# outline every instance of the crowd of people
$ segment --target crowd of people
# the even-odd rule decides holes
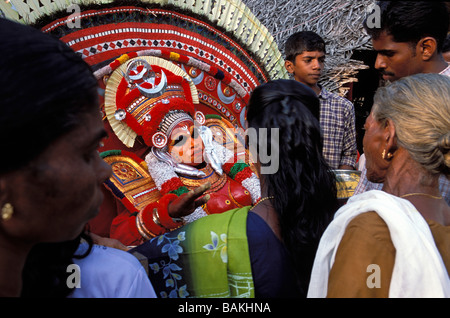
[[[31,27],[0,18],[1,85],[0,138],[5,150],[0,168],[0,295],[4,297],[111,297],[134,298],[181,297],[255,297],[260,298],[335,297],[450,297],[450,67],[444,58],[450,15],[444,2],[380,1],[380,27],[364,26],[378,55],[374,66],[386,82],[375,94],[374,103],[364,126],[364,164],[358,166],[354,107],[350,101],[328,91],[319,84],[327,53],[324,38],[311,31],[299,31],[285,40],[285,68],[294,78],[271,80],[254,88],[246,106],[246,128],[256,133],[245,137],[242,158],[232,149],[216,142],[205,123],[206,116],[196,109],[197,90],[184,70],[159,58],[150,58],[128,53],[115,59],[100,70],[114,86],[107,86],[105,100],[111,103],[110,132],[104,126],[98,96],[98,82],[90,65],[61,41]],[[114,134],[125,144],[131,138],[141,144],[139,154],[112,153],[121,164],[122,182],[112,181],[111,154],[98,154],[107,135]],[[105,188],[114,194],[114,205],[124,208],[112,219],[110,236],[104,237],[87,225],[98,213],[105,200]],[[355,170],[361,167],[361,178],[353,196],[342,207],[338,200],[335,170]],[[126,185],[148,178],[155,183],[131,197]],[[82,274],[81,284],[69,284],[68,267],[74,263]],[[138,201],[141,193],[154,193],[156,188],[161,193],[157,201]],[[267,157],[268,148],[278,167],[273,171]]]

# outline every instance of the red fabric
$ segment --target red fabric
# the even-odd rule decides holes
[[[231,169],[234,164],[234,162],[230,163],[228,162],[224,164],[223,164],[222,168],[225,173],[228,174],[229,174],[229,173]]]
[[[248,178],[251,177],[253,172],[252,171],[250,167],[245,167],[245,168],[236,174],[234,180],[242,184],[243,181]]]
[[[118,240],[122,243],[127,246],[136,246],[142,244],[144,240],[142,238],[137,229],[136,224],[136,217],[131,215],[129,211],[123,208],[123,211],[116,216],[113,220],[111,224],[110,231],[110,237]]]
[[[235,153],[232,160],[231,157],[227,162],[223,164],[222,168],[225,173],[228,174],[230,173],[231,169],[236,162],[237,164],[238,158],[238,157],[236,153]]]
[[[163,195],[175,190],[185,185],[182,182],[179,178],[180,177],[174,177],[165,182],[161,185],[161,189],[160,193]]]

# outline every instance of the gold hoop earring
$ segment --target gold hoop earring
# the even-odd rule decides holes
[[[10,219],[11,219],[12,216],[14,212],[14,208],[13,207],[10,203],[6,203],[2,208],[1,210],[1,214],[2,220],[6,221]]]

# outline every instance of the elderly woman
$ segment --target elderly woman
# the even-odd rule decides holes
[[[450,208],[441,195],[439,189],[439,176],[442,174],[449,178],[450,168],[450,78],[436,74],[420,74],[402,79],[377,91],[373,108],[365,124],[364,146],[369,180],[373,182],[384,182],[383,191],[374,190],[352,197],[346,206],[341,208],[322,237],[314,266],[308,296],[316,297],[450,297]]]

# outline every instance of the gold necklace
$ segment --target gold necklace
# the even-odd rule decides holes
[[[429,197],[433,199],[437,199],[438,200],[444,198],[441,196],[434,196],[429,194],[423,193],[409,193],[411,194],[406,194],[399,197],[404,198],[412,196],[416,196],[419,195]]]
[[[252,210],[258,205],[264,201],[266,200],[273,199],[274,199],[274,196],[268,196],[270,197],[265,197],[260,199],[250,210]]]

